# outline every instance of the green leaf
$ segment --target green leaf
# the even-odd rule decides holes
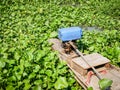
[[[20,74],[16,72],[15,73],[15,74],[18,80],[22,79],[21,78],[21,74]]]
[[[24,79],[23,81],[25,85],[23,89],[26,90],[27,90],[31,87],[30,82],[30,80],[28,79]]]
[[[88,87],[87,90],[93,90],[93,87]]]
[[[23,72],[23,77],[27,76],[28,74],[25,72]]]
[[[14,57],[17,61],[20,57],[20,56],[18,52],[16,52],[14,53]]]
[[[43,8],[39,8],[36,10],[40,13],[44,12],[43,11]]]
[[[38,72],[40,68],[40,66],[38,65],[36,65],[34,70],[32,71],[34,72]]]
[[[15,90],[15,89],[12,85],[8,85],[6,88],[6,90]]]
[[[46,75],[50,77],[52,75],[52,71],[50,70],[46,70],[45,73],[48,74]]]
[[[36,74],[34,72],[30,74],[28,78],[30,79],[35,77]]]
[[[35,49],[36,48],[28,48],[27,52],[28,58],[28,60],[32,60],[33,58],[33,53]]]
[[[94,46],[92,46],[88,48],[90,49],[88,50],[93,51],[94,50]]]
[[[74,82],[75,84],[75,79],[71,77],[68,79],[69,84],[72,85],[73,85]]]
[[[3,60],[0,60],[0,68],[1,68],[5,67],[5,63],[6,64]]]
[[[10,65],[15,64],[15,60],[10,60],[8,61],[7,61]]]
[[[14,76],[12,76],[7,79],[11,81],[16,81],[16,77]]]
[[[24,83],[20,81],[18,83],[18,87],[22,85]]]
[[[32,90],[42,90],[41,86],[39,85],[32,87]]]
[[[32,64],[28,61],[25,61],[25,65],[24,63],[25,67],[30,67],[31,65]]]
[[[43,57],[44,55],[45,57],[45,52],[42,50],[38,50],[37,52],[36,59],[37,61]]]
[[[34,81],[35,86],[36,85],[38,85],[42,84],[43,81],[41,80],[38,80]]]
[[[26,19],[26,21],[29,23],[27,24],[31,24],[32,20],[32,17],[28,16]]]
[[[54,33],[53,31],[50,35],[51,38],[56,37],[57,37],[58,33],[54,31]]]
[[[99,82],[99,85],[101,89],[102,90],[104,90],[111,86],[113,82],[112,80],[104,78],[105,79],[101,79]]]
[[[3,70],[3,74],[5,74],[9,71],[6,69],[5,69]]]
[[[29,90],[29,89],[31,86],[29,83],[25,83],[25,85],[24,90]]]
[[[43,70],[40,70],[39,72],[40,74],[44,74],[45,72],[44,68]]]
[[[68,84],[66,80],[66,77],[60,77],[62,76],[58,77],[57,82],[56,80],[54,87],[55,85],[55,89],[61,89],[69,87],[68,86]]]

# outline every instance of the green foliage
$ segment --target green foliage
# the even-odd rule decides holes
[[[103,5],[102,4],[99,10],[103,11],[101,12],[107,15],[109,15],[115,18],[119,19],[120,19],[119,14],[120,16],[120,11],[119,13],[120,7],[119,8],[120,4],[120,1],[118,0],[112,0],[108,1],[105,1]],[[115,17],[115,16],[116,16],[117,17]]]
[[[65,77],[58,77],[57,81],[55,83],[55,89],[60,89],[69,87],[68,86],[68,84]]]
[[[106,14],[103,14],[102,9],[98,10],[99,7],[98,2],[101,6],[105,4],[101,3],[98,1],[94,2],[94,0],[77,0],[79,1],[73,0],[65,0],[67,1],[61,0],[20,0],[0,0],[0,89],[13,90],[21,90],[26,89],[24,90],[30,89],[37,90],[46,89],[44,90],[50,89],[54,89],[59,87],[59,89],[65,88],[71,90],[77,90],[82,89],[73,77],[73,73],[69,70],[65,63],[59,61],[57,56],[57,52],[53,52],[51,49],[51,45],[47,42],[49,38],[53,38],[57,36],[56,32],[58,28],[64,27],[75,26],[96,26],[104,29],[111,30],[111,32],[108,31],[102,34],[96,33],[88,33],[84,34],[84,39],[83,37],[82,42],[88,47],[82,46],[85,53],[87,49],[88,53],[92,52],[97,51],[101,53],[112,60],[113,63],[118,65],[120,60],[119,59],[120,56],[119,51],[119,40],[120,35],[118,30],[120,25],[119,20],[120,19],[114,18],[116,14],[112,15],[112,17]],[[61,81],[61,76],[63,81],[64,79],[65,87]],[[95,41],[92,40],[94,36]],[[60,87],[57,85],[60,84]]]
[[[109,79],[104,79],[106,78],[102,79],[99,81],[99,85],[101,89],[101,90],[105,90],[111,86],[113,81]]]
[[[87,90],[93,90],[93,88],[92,87],[88,87]]]

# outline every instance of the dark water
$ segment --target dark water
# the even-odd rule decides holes
[[[83,29],[81,30],[93,31],[102,31],[104,30],[100,28],[95,26],[91,27],[83,27],[85,26],[81,27]]]

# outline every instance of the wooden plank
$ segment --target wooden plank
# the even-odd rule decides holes
[[[82,68],[82,67],[76,64],[77,65],[72,64],[72,68],[80,74],[84,76],[85,75],[87,74],[87,70]]]
[[[101,55],[97,53],[93,53],[94,54],[85,55],[84,57],[87,59],[88,63],[89,63],[93,66],[97,66],[105,64],[110,62],[110,60],[105,57],[104,57]],[[76,57],[78,58],[75,58],[71,61],[73,61],[73,66],[75,63],[78,67],[78,65],[84,69],[88,69],[91,67],[80,57]]]
[[[61,40],[55,39],[50,39],[49,42],[53,44],[52,46],[53,50],[56,50],[60,52],[63,52],[64,49],[63,49],[61,44],[63,44],[59,41]]]
[[[78,82],[84,89],[85,90],[87,90],[87,84],[84,82],[86,81],[84,76],[83,76],[80,74],[75,70],[68,64],[67,64],[70,69],[74,72],[75,76],[75,78]]]

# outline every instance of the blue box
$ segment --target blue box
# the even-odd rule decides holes
[[[79,27],[70,27],[68,28],[62,28],[58,30],[58,38],[63,41],[69,41],[73,40],[80,39],[82,35],[82,29]]]

